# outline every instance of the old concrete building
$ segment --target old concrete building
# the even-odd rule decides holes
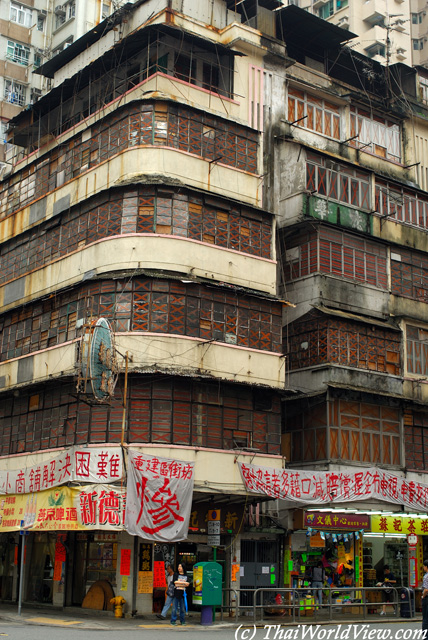
[[[49,79],[35,73],[41,64],[71,45],[76,40],[105,21],[123,2],[113,3],[109,0],[98,2],[94,0],[69,0],[61,4],[54,0],[29,0],[23,3],[12,0],[1,0],[0,5],[1,24],[0,35],[0,147],[1,176],[5,174],[13,163],[18,149],[6,145],[5,140],[8,121],[20,111],[37,101],[50,87]]]
[[[373,467],[395,469],[400,477],[405,469],[409,481],[423,480],[426,467],[424,454],[426,389],[425,338],[426,307],[425,302],[427,176],[426,161],[427,111],[419,96],[416,71],[399,63],[386,68],[341,46],[348,34],[334,25],[322,29],[317,21],[292,5],[279,12],[288,57],[296,62],[285,71],[280,60],[265,67],[269,106],[265,126],[271,134],[266,140],[265,184],[269,185],[266,207],[276,211],[279,238],[282,294],[296,306],[287,312],[283,339],[288,361],[288,382],[300,396],[285,399],[284,437],[291,466],[297,469],[323,469],[334,474],[349,473],[349,469]],[[359,585],[371,586],[368,571],[381,568],[384,556],[398,574],[397,552],[405,556],[404,585],[408,577],[406,523],[398,518],[395,529],[387,529],[400,506],[357,500],[341,507],[366,514],[368,509],[383,510],[385,532],[392,532],[392,539],[377,529],[374,519],[363,539],[358,533],[346,558],[357,562],[361,571],[352,578]],[[426,537],[419,538],[419,555],[425,547]],[[424,517],[417,524],[425,530]]]
[[[207,547],[207,508],[221,512],[221,539],[216,559],[223,563],[225,585],[229,584],[232,561],[252,562],[245,577],[255,586],[254,557],[277,568],[274,584],[279,581],[279,528],[271,525],[269,532],[243,532],[251,502],[240,479],[237,460],[250,460],[281,469],[281,398],[285,388],[285,365],[281,343],[282,300],[277,298],[274,214],[262,208],[262,148],[260,103],[254,105],[248,86],[260,97],[260,71],[266,51],[260,32],[241,23],[223,1],[182,4],[149,0],[121,8],[101,30],[93,30],[40,67],[39,72],[52,81],[52,91],[13,120],[11,142],[22,149],[22,157],[1,185],[0,206],[2,250],[1,319],[2,353],[0,366],[2,454],[10,465],[32,466],[35,452],[47,465],[53,450],[85,445],[103,446],[106,454],[121,442],[152,455],[195,463],[195,481],[189,538],[185,543],[160,545],[147,544],[114,527],[107,533],[68,532],[65,586],[48,572],[54,560],[49,546],[64,526],[59,522],[29,536],[31,571],[25,586],[25,600],[78,605],[95,578],[105,577],[127,599],[129,611],[160,611],[165,591],[152,581],[148,592],[138,586],[139,573],[149,573],[154,561],[186,560],[190,571],[195,561],[211,557],[213,547]],[[97,403],[86,393],[82,338],[100,317],[109,320],[116,335],[121,385],[107,403]],[[123,590],[121,554],[129,548],[134,555],[128,587]],[[14,598],[15,576],[11,567],[1,597]],[[20,528],[9,516],[2,524],[2,531]],[[92,557],[94,542],[105,549],[105,556]],[[9,549],[11,533],[3,533],[1,544]]]
[[[420,96],[416,70],[401,63],[385,66],[345,46],[352,34],[303,10],[271,0],[185,2],[144,0],[120,8],[102,28],[92,30],[38,69],[53,85],[49,93],[12,121],[11,142],[22,149],[22,156],[0,186],[1,271],[0,474],[6,495],[0,538],[5,559],[1,598],[14,599],[17,575],[10,546],[17,542],[20,519],[12,518],[15,501],[31,516],[40,500],[33,477],[43,464],[49,488],[51,457],[77,447],[115,461],[130,448],[163,458],[196,463],[193,505],[187,541],[163,545],[132,537],[116,523],[89,520],[85,484],[77,486],[85,518],[80,530],[47,509],[29,518],[31,578],[24,587],[26,600],[78,606],[94,580],[106,578],[128,599],[130,611],[158,612],[163,593],[155,579],[154,563],[187,559],[189,565],[214,556],[224,565],[224,587],[243,590],[263,586],[300,585],[315,560],[323,557],[334,581],[338,565],[347,565],[351,586],[368,586],[386,558],[397,573],[397,553],[405,555],[403,581],[411,583],[411,562],[405,534],[419,533],[415,554],[426,552],[427,508],[411,512],[399,501],[353,499],[352,505],[338,504],[332,491],[323,511],[311,511],[317,502],[270,502],[247,491],[237,463],[253,464],[261,483],[265,467],[276,481],[282,472],[339,474],[385,472],[411,486],[424,481],[427,371],[425,310],[427,283],[427,110]],[[82,355],[100,317],[112,323],[120,377],[116,389],[101,377],[94,400]],[[207,514],[220,509],[220,546],[208,538]],[[311,527],[319,532],[318,549],[307,561]],[[68,553],[55,565],[55,542],[63,544],[65,534]],[[18,470],[34,469],[29,492]],[[241,594],[240,605],[252,603],[249,592]],[[112,379],[118,373],[110,356]]]

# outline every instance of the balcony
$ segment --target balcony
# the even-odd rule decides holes
[[[362,5],[362,18],[364,22],[371,26],[382,24],[386,17],[386,4],[385,0],[370,0]]]
[[[386,30],[379,25],[376,25],[366,33],[371,36],[371,40],[365,48],[366,55],[371,58],[381,62],[381,63],[385,63],[386,46],[386,42],[387,34]]]
[[[313,10],[317,10],[321,8],[326,4],[327,4],[329,0],[315,0],[312,4],[312,8]]]
[[[171,375],[184,373],[192,377],[200,376],[237,383],[262,385],[274,389],[283,389],[285,385],[285,371],[284,360],[279,353],[258,350],[188,337],[138,332],[116,333],[117,344],[120,351],[127,351],[134,356],[128,372],[139,373],[143,372],[160,371]],[[76,346],[78,339],[16,358],[0,363],[0,383],[4,391],[17,386],[25,386],[49,379],[74,376],[76,371]]]
[[[118,237],[113,237],[98,241],[72,254],[62,257],[0,287],[0,305],[6,310],[56,291],[61,288],[75,285],[86,279],[123,270],[132,271],[139,269],[174,272],[186,279],[192,277],[208,279],[275,295],[276,289],[276,261],[259,258],[185,238],[147,234],[132,234]],[[130,260],[123,261],[123,256],[133,256]]]
[[[406,49],[400,48],[398,48],[396,53],[396,57],[398,61],[403,61],[407,59]]]

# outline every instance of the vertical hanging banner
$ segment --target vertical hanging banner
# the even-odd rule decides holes
[[[181,461],[141,454],[136,450],[128,449],[128,470],[127,493],[125,520],[125,528],[132,535],[137,535],[145,539],[166,542],[175,542],[187,539],[192,500],[194,477],[194,464]]]

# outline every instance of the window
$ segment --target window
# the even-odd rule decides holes
[[[42,32],[44,31],[45,21],[45,16],[41,14],[38,14],[37,21],[37,29],[38,31]]]
[[[68,19],[74,18],[75,16],[76,7],[75,2],[73,2],[68,5],[67,16]]]
[[[408,374],[409,373],[417,374],[425,376],[428,374],[428,330],[413,326],[407,325],[406,330],[406,345],[407,367]]]
[[[339,107],[323,99],[291,87],[288,87],[288,122],[295,122],[298,126],[307,128],[317,132],[336,139],[340,139],[340,122]]]
[[[103,20],[109,16],[111,11],[111,4],[109,3],[103,3],[102,6],[102,12],[101,19]]]
[[[7,142],[7,137],[6,133],[8,126],[8,122],[5,120],[0,120],[0,144],[6,144]]]
[[[421,39],[412,39],[413,50],[423,50],[423,47],[424,43],[423,38],[419,38]]]
[[[28,27],[32,27],[32,10],[28,8],[21,5],[15,3],[11,3],[10,8],[10,20],[23,26]]]
[[[367,210],[371,210],[371,205],[369,175],[358,170],[317,155],[308,152],[306,178],[306,187],[310,192],[314,192],[329,199],[362,209]]]
[[[30,53],[30,48],[24,45],[8,40],[7,45],[7,50],[6,55],[7,59],[17,63],[25,66],[28,65]]]
[[[385,46],[378,43],[375,43],[375,44],[366,48],[365,50],[369,58],[372,58],[378,55],[378,56],[385,57],[386,55],[386,48]]]
[[[294,403],[287,407],[287,431],[291,432],[292,440],[292,462],[316,460],[324,459],[372,463],[399,465],[401,461],[400,450],[400,410],[391,402],[389,406],[362,402],[357,398],[353,401],[352,396],[347,400],[332,397],[328,404],[320,403],[313,405]],[[328,438],[326,443],[326,432],[328,428]]]
[[[322,227],[317,235],[300,238],[288,248],[286,254],[285,277],[287,282],[314,273],[325,273],[347,279],[369,284],[382,289],[387,290],[387,257],[386,248],[382,245],[331,229]]]
[[[174,76],[182,80],[190,83],[195,84],[196,80],[196,60],[189,57],[180,53],[175,56],[174,72]]]
[[[383,117],[356,107],[351,107],[350,122],[351,126],[350,137],[358,136],[358,140],[351,140],[350,145],[357,147],[363,147],[364,151],[368,151],[378,156],[397,162],[401,162],[401,134],[399,124],[393,122]]]
[[[423,77],[419,76],[419,84],[421,96],[422,101],[426,104],[428,104],[428,78]]]
[[[319,17],[325,19],[333,15],[334,11],[334,4],[333,0],[329,0],[330,1],[325,5],[319,9]]]
[[[404,423],[405,435],[405,464],[407,468],[412,469],[425,471],[428,465],[428,417],[426,413],[418,413],[407,410],[405,413]]]
[[[41,55],[37,53],[36,53],[34,55],[34,69],[36,69],[41,66],[41,60],[42,62]]]
[[[420,302],[428,303],[428,259],[424,253],[416,252],[411,252],[404,249],[395,249],[391,254],[391,294],[420,301]]]
[[[375,210],[383,216],[388,217],[400,223],[407,224],[424,229],[428,229],[428,199],[421,194],[406,190],[399,186],[385,182],[376,180],[375,195]]]
[[[5,88],[4,97],[7,102],[21,106],[25,106],[25,99],[26,91],[25,87],[21,84],[15,81],[6,79],[5,82]]]
[[[55,29],[57,29],[64,24],[66,20],[65,13],[64,11],[64,13],[60,12],[62,13],[57,13],[55,17]]]
[[[423,19],[423,13],[421,12],[417,13],[412,13],[411,16],[412,20],[412,24],[421,24]]]
[[[326,19],[333,15],[337,11],[343,8],[348,6],[348,0],[329,0],[330,1],[325,5],[319,9],[319,17],[325,19]]]

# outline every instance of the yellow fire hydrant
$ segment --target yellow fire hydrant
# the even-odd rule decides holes
[[[123,606],[126,602],[126,600],[121,596],[117,596],[110,599],[110,603],[114,605],[115,611],[115,617],[119,617],[119,618],[123,617]]]

